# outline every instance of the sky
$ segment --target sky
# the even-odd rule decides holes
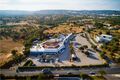
[[[45,10],[60,10],[58,9],[62,10],[64,9],[65,10],[120,10],[120,0],[0,0],[0,10],[26,10],[30,11]]]

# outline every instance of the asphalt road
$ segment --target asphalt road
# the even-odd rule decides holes
[[[91,71],[96,73],[97,74],[100,70],[104,70],[107,74],[120,74],[120,68],[100,68],[92,69],[94,68],[88,69],[90,68],[86,69],[74,68],[66,68],[60,69],[54,68],[56,69],[52,69],[51,72],[54,74],[66,74],[70,73],[75,74],[80,74],[81,72],[87,74],[89,74]],[[28,76],[39,75],[37,74],[42,73],[42,70],[29,71],[17,72],[13,70],[3,69],[0,70],[1,72],[0,73],[5,75],[8,76],[16,76],[14,75],[21,76]]]

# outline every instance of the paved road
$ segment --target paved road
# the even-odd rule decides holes
[[[108,74],[106,75],[103,76],[108,80],[120,80],[120,74]]]
[[[107,71],[105,72],[108,74],[120,74],[120,68],[100,68],[92,69],[94,68],[88,69],[87,69],[73,68],[75,69],[71,68],[69,68],[59,69],[59,70],[55,68],[54,70],[53,68],[51,72],[54,74],[68,74],[68,72],[71,72],[73,74],[80,74],[80,72],[88,74],[92,71],[92,72],[96,72],[97,73],[101,70]],[[31,76],[36,75],[43,72],[41,71],[43,70],[30,71],[18,72],[18,73],[12,70],[5,69],[1,69],[0,72],[1,70],[1,74],[3,74],[7,76],[16,76],[14,75],[23,76]]]
[[[85,32],[85,33],[89,39],[91,43],[97,46],[98,44],[94,42],[91,38],[89,33],[87,32]]]

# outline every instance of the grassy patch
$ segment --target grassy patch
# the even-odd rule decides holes
[[[69,33],[78,33],[83,32],[83,26],[73,25],[75,24],[69,25],[71,24],[67,25],[69,24],[62,24],[64,25],[60,25],[56,27],[45,30],[44,33],[54,34],[55,32],[55,34],[59,33],[57,34],[62,33],[66,33],[64,34]]]
[[[0,53],[10,53],[12,49],[13,50],[15,48],[19,49],[17,50],[19,51],[23,50],[21,49],[23,46],[22,42],[16,42],[10,39],[6,39],[8,40],[0,40],[0,46],[1,44],[0,49]]]
[[[102,76],[92,76],[90,77],[94,80],[108,80]]]

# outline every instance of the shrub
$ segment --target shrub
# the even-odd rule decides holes
[[[11,51],[12,55],[16,55],[18,51],[17,50],[13,50]]]
[[[22,66],[31,66],[33,63],[31,60],[29,60]]]
[[[46,78],[45,74],[39,74],[37,80],[44,80]]]
[[[105,75],[106,73],[104,70],[100,70],[99,73],[101,76]]]

